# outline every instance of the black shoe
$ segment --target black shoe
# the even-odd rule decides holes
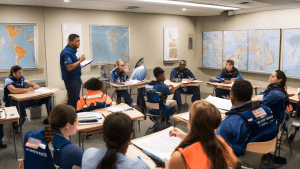
[[[15,134],[17,134],[21,133],[20,130],[20,128],[15,128],[14,130]]]
[[[7,145],[1,141],[0,144],[0,148],[2,149],[7,148]]]
[[[45,119],[44,119],[43,123],[44,125],[48,125],[49,123],[48,118],[47,118]]]

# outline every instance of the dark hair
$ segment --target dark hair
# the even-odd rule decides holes
[[[74,41],[75,37],[76,38],[80,36],[76,34],[70,34],[68,38],[69,42],[72,41]]]
[[[86,88],[87,90],[91,90],[95,91],[100,90],[103,88],[103,82],[96,78],[92,78],[90,79],[84,83],[83,88]]]
[[[235,82],[232,87],[231,91],[234,96],[235,97],[237,101],[250,101],[252,97],[253,92],[253,88],[250,82],[246,80],[239,80]]]
[[[230,153],[226,149],[222,142],[215,136],[214,130],[218,128],[221,122],[221,115],[219,110],[215,106],[208,102],[203,100],[199,100],[194,102],[191,106],[190,111],[190,131],[175,150],[175,152],[179,148],[183,148],[194,143],[199,142],[202,146],[204,151],[207,155],[210,160],[212,165],[212,169],[223,169],[228,168],[227,164],[225,160],[224,153],[231,163],[234,160],[228,154]]]
[[[227,60],[225,61],[231,64],[229,65],[233,65],[234,68],[234,61],[232,60]]]
[[[23,68],[18,65],[13,65],[15,66],[11,67],[9,76],[13,76],[13,73],[15,73],[20,70],[23,70],[21,69]]]
[[[180,60],[179,65],[181,62],[185,62],[186,65],[186,60]]]
[[[46,143],[48,143],[52,141],[53,139],[53,129],[56,128],[61,128],[65,127],[69,122],[72,125],[76,122],[77,118],[77,114],[75,110],[72,106],[64,104],[60,104],[60,105],[55,106],[50,113],[49,120],[49,125],[45,126],[45,131],[44,138]]]
[[[114,113],[109,115],[105,118],[105,120],[103,126],[103,137],[104,137],[106,141],[107,151],[105,155],[98,165],[97,164],[97,169],[110,169],[115,168],[115,163],[117,159],[117,149],[127,141],[129,140],[130,136],[133,131],[133,123],[130,117],[127,115],[123,113]]]
[[[282,79],[282,81],[281,82],[284,87],[284,93],[287,97],[288,98],[289,97],[287,92],[285,88],[286,86],[286,76],[284,72],[280,70],[276,70],[275,73],[276,71],[276,77],[278,80]]]
[[[165,72],[164,71],[162,68],[158,67],[156,67],[155,69],[154,67],[153,73],[156,78],[161,74]]]

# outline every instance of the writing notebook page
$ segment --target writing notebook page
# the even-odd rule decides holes
[[[210,95],[205,99],[205,100],[211,103],[217,107],[219,109],[227,110],[228,112],[231,109],[232,105],[231,100],[224,99],[216,97],[214,97]]]

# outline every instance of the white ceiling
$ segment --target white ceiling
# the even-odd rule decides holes
[[[69,0],[69,3],[65,3],[64,0],[0,0],[0,4],[19,5],[41,6],[50,7],[72,8],[87,9],[103,10],[116,11],[137,12],[142,13],[151,13],[170,14],[192,16],[206,16],[219,15],[224,11],[220,9],[204,8],[173,5],[160,4],[149,2],[144,2],[137,0]],[[236,7],[241,8],[235,12],[235,14],[249,13],[253,12],[283,9],[300,8],[300,0],[173,0],[176,1],[183,1],[197,3],[212,4],[225,6],[232,7]],[[140,8],[134,9],[125,9],[130,6],[136,6]],[[186,11],[183,11],[182,8],[186,8]],[[240,4],[244,2],[248,2],[250,3]]]

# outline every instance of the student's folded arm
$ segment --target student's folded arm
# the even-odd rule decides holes
[[[238,80],[242,80],[243,78],[241,74],[239,73],[236,78]]]
[[[188,75],[190,78],[195,78],[194,74],[189,70]]]
[[[8,85],[7,88],[12,94],[20,94],[25,93],[30,91],[34,91],[34,89],[32,87],[28,88],[16,88],[12,85]]]
[[[217,75],[216,79],[221,79],[222,71]]]

